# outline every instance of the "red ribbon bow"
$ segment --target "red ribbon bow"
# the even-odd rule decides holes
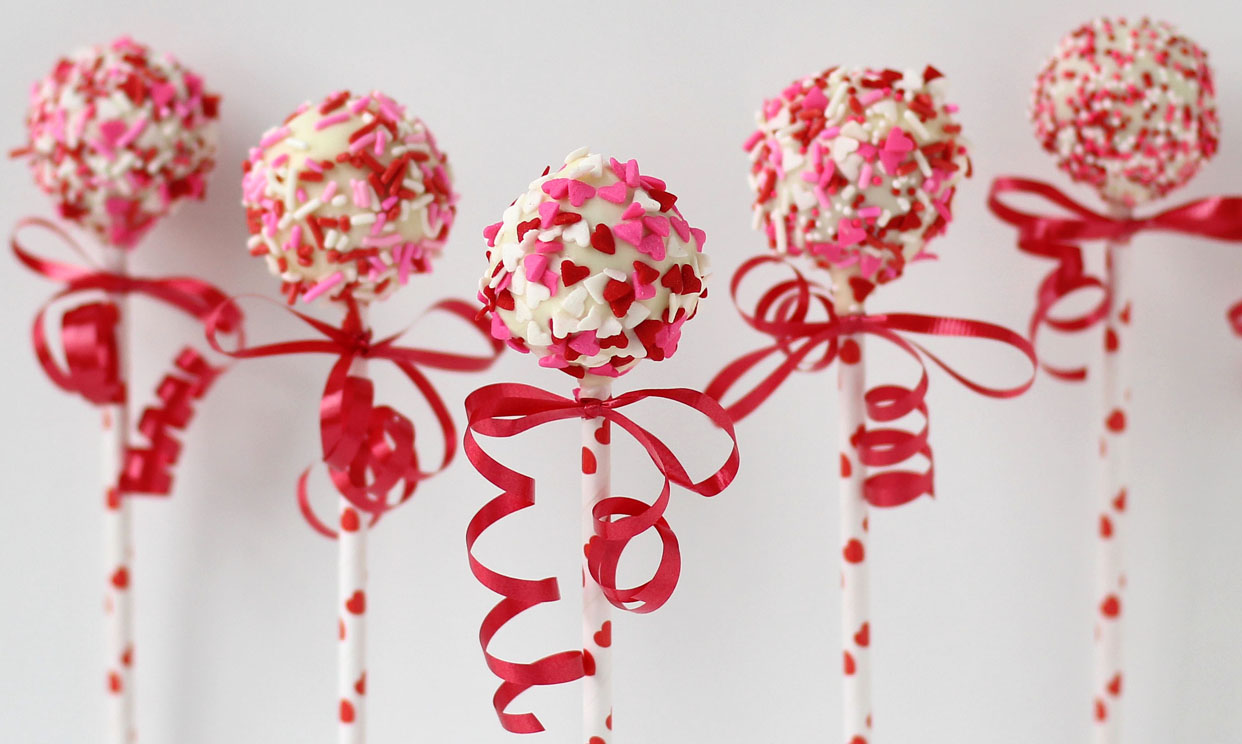
[[[481,623],[480,640],[488,667],[503,680],[494,695],[493,704],[503,727],[513,733],[535,733],[545,729],[533,713],[516,714],[505,712],[516,697],[533,686],[565,684],[584,677],[583,653],[579,650],[565,651],[526,664],[496,658],[488,649],[494,636],[509,622],[530,608],[561,599],[556,578],[533,580],[511,577],[486,568],[474,554],[475,543],[484,532],[501,520],[535,504],[535,480],[496,461],[476,441],[475,434],[505,439],[553,421],[577,418],[602,418],[626,432],[645,450],[665,482],[658,497],[652,504],[626,497],[612,497],[599,501],[593,511],[595,537],[587,554],[588,570],[610,603],[622,610],[644,614],[660,608],[672,595],[679,577],[681,561],[677,538],[664,517],[673,483],[708,498],[721,492],[734,480],[740,460],[731,418],[712,398],[690,389],[638,390],[604,400],[564,398],[533,386],[509,383],[489,385],[472,392],[465,401],[468,423],[464,439],[465,453],[478,472],[504,492],[482,507],[468,525],[466,540],[471,570],[480,583],[503,597]],[[731,438],[732,450],[724,465],[703,480],[693,481],[671,449],[657,437],[621,412],[621,408],[648,399],[666,399],[701,413]],[[624,550],[632,539],[650,529],[656,530],[664,548],[653,578],[633,588],[618,588],[616,570]]]
[[[705,393],[720,401],[746,373],[772,355],[784,354],[784,361],[726,410],[737,421],[755,411],[793,372],[823,370],[849,348],[840,337],[867,333],[888,341],[917,361],[922,375],[913,388],[893,384],[874,386],[864,394],[868,419],[890,423],[916,411],[925,421],[918,433],[895,427],[862,429],[852,441],[864,466],[887,469],[867,476],[863,495],[872,506],[891,507],[907,503],[924,494],[934,496],[934,464],[929,439],[929,413],[925,398],[929,385],[926,358],[973,392],[995,398],[1014,398],[1032,386],[1037,362],[1032,346],[1017,333],[996,325],[967,319],[910,314],[838,315],[828,291],[809,280],[793,265],[776,256],[758,256],[743,263],[732,278],[730,290],[736,305],[739,286],[750,272],[765,264],[779,264],[792,270],[795,276],[771,287],[757,300],[753,314],[738,308],[745,322],[757,330],[774,338],[774,343],[744,355],[723,368],[705,389]],[[973,381],[915,341],[903,337],[901,333],[985,339],[1008,345],[1022,352],[1032,364],[1031,377],[1015,388],[992,388]],[[926,472],[893,469],[919,454],[927,460]],[[826,320],[809,320],[817,304],[826,312]]]
[[[202,322],[217,316],[221,331],[241,334],[242,315],[222,291],[203,281],[188,277],[142,278],[50,260],[34,254],[22,245],[18,236],[25,228],[45,229],[89,264],[93,261],[84,249],[57,225],[40,218],[20,219],[10,236],[10,247],[21,264],[40,275],[65,285],[39,308],[32,326],[32,344],[38,362],[50,380],[64,391],[80,395],[96,406],[121,404],[127,401],[126,381],[122,379],[116,327],[120,319],[117,305],[109,300],[90,301],[62,314],[60,336],[65,361],[63,367],[54,359],[45,329],[44,315],[54,303],[78,293],[99,291],[114,295],[139,294],[158,300]],[[185,429],[193,417],[193,401],[200,399],[223,369],[211,366],[196,350],[186,346],[175,356],[174,367],[156,386],[161,405],[147,408],[139,419],[138,432],[148,440],[149,447],[128,447],[118,487],[118,493],[168,495],[172,484],[172,468],[179,456],[181,444],[170,432]]]
[[[411,498],[420,481],[441,472],[455,457],[457,442],[455,425],[442,397],[418,366],[455,371],[480,371],[490,367],[505,346],[491,337],[487,324],[475,319],[475,310],[466,302],[451,299],[437,302],[426,313],[445,312],[469,322],[490,344],[491,353],[483,357],[395,345],[404,331],[373,342],[370,331],[363,328],[356,306],[351,305],[341,328],[287,308],[288,312],[322,334],[323,338],[293,340],[226,351],[217,343],[215,322],[208,321],[207,334],[212,348],[233,358],[244,359],[320,352],[338,357],[328,376],[320,401],[320,429],[323,461],[336,488],[355,507],[371,516],[372,521]],[[413,422],[387,405],[375,406],[373,381],[349,373],[355,358],[387,360],[395,365],[418,389],[438,422],[444,445],[440,464],[431,472],[420,469]],[[298,477],[297,494],[299,506],[310,526],[327,537],[336,537],[336,532],[314,514],[308,497],[309,467]],[[387,494],[400,483],[401,489],[395,501]]]
[[[1140,231],[1161,230],[1234,242],[1242,242],[1242,197],[1211,197],[1187,203],[1144,218],[1116,218],[1093,211],[1046,182],[1014,177],[1002,177],[993,181],[988,200],[989,209],[1003,221],[1016,227],[1019,232],[1018,246],[1021,251],[1043,258],[1054,259],[1058,264],[1038,286],[1036,307],[1031,318],[1028,335],[1033,344],[1037,331],[1044,325],[1066,333],[1083,332],[1106,318],[1112,298],[1104,281],[1085,272],[1080,241],[1097,240],[1126,241]],[[1100,302],[1079,316],[1052,317],[1051,309],[1066,296],[1083,289],[1099,289],[1103,295]],[[1069,212],[1069,216],[1050,216],[1021,211],[1004,203],[1000,196],[1010,193],[1037,196]],[[1086,367],[1066,368],[1042,364],[1043,368],[1055,377],[1070,380],[1086,379]],[[1242,335],[1242,305],[1241,301],[1229,309],[1228,316],[1235,333]]]

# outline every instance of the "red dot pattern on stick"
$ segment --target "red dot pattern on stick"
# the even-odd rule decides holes
[[[847,339],[841,343],[839,354],[841,361],[846,364],[857,364],[861,359],[861,349],[858,343],[853,339]]]
[[[843,653],[843,668],[845,676],[850,676],[855,674],[857,666],[854,658],[848,651]]]
[[[339,706],[339,718],[342,723],[349,724],[354,723],[356,715],[353,705],[347,700],[341,700]]]
[[[340,528],[346,532],[356,532],[360,527],[360,519],[357,511],[351,508],[347,508],[342,511],[340,519]]]
[[[1107,618],[1112,619],[1119,617],[1121,613],[1120,599],[1115,595],[1108,595],[1100,605],[1100,611],[1103,616]]]
[[[856,539],[850,539],[843,550],[843,557],[848,563],[855,564],[863,562],[865,555],[865,550],[862,542]]]
[[[366,597],[365,592],[361,590],[356,590],[344,606],[351,614],[358,615],[364,614],[366,610]]]

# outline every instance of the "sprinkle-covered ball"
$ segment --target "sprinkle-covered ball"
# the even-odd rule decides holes
[[[754,214],[756,227],[766,233],[771,248],[783,254],[809,255],[840,278],[853,278],[856,285],[870,287],[899,277],[909,261],[932,257],[923,250],[927,241],[942,232],[951,218],[951,204],[957,182],[970,171],[968,153],[955,118],[956,106],[944,102],[944,77],[930,65],[923,72],[836,68],[799,80],[765,103],[757,116],[758,128],[744,144],[752,159],[750,182],[755,193]]]
[[[36,183],[54,198],[61,215],[93,231],[107,245],[130,249],[184,197],[203,198],[206,176],[213,166],[216,149],[215,125],[220,97],[206,91],[201,79],[168,54],[160,55],[124,36],[109,44],[86,48],[59,60],[50,74],[32,86],[26,122],[30,140],[18,153],[27,155]]]
[[[1032,96],[1031,116],[1038,139],[1072,178],[1095,187],[1106,201],[1119,206],[1134,206],[1162,196],[1187,182],[1217,149],[1219,132],[1212,75],[1205,52],[1166,23],[1100,18],[1075,30],[1061,40],[1055,53],[1037,77]]]
[[[642,359],[661,360],[675,353],[683,324],[695,314],[700,297],[706,296],[707,258],[702,251],[706,235],[686,221],[663,180],[641,174],[637,162],[606,159],[583,148],[570,154],[558,171],[540,176],[504,213],[503,220],[485,229],[489,267],[480,284],[480,300],[492,315],[492,334],[520,351],[535,353],[541,366],[559,369],[580,379],[586,376],[617,377]]]
[[[378,91],[357,97],[340,90],[318,104],[304,103],[281,125],[265,133],[244,164],[243,198],[250,235],[248,246],[252,255],[264,257],[271,271],[282,279],[282,290],[290,303],[327,297],[333,300],[367,302],[385,297],[415,274],[429,271],[454,222],[456,202],[448,160],[423,122],[407,113],[406,109]]]

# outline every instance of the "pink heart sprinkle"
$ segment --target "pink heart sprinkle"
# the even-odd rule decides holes
[[[544,229],[551,227],[552,221],[559,212],[559,205],[555,202],[544,202],[539,205],[538,210],[541,220],[541,228]]]
[[[666,237],[670,234],[669,219],[664,217],[656,216],[649,216],[643,218],[643,223],[646,229],[662,237]]]
[[[508,327],[501,319],[498,313],[493,312],[491,320],[491,334],[496,340],[506,341],[511,338],[511,333]]]
[[[821,90],[818,86],[812,86],[803,99],[803,107],[809,109],[817,110],[821,112],[825,110],[829,102]]]
[[[636,300],[644,300],[653,298],[656,292],[653,284],[644,284],[639,281],[637,275],[631,276],[631,283],[634,288],[634,295]]]
[[[870,279],[874,276],[876,271],[880,266],[881,260],[877,257],[865,253],[860,255],[860,270],[864,278]]]
[[[562,179],[553,179],[544,183],[542,186],[543,191],[554,199],[564,199],[569,191],[569,179],[560,178]]]
[[[844,249],[859,243],[865,238],[866,234],[862,228],[854,225],[852,221],[848,218],[843,218],[839,221],[837,230],[838,234],[837,242]]]
[[[483,228],[483,235],[488,242],[489,247],[495,247],[495,239],[503,225],[502,221]]]
[[[593,356],[599,353],[601,348],[597,337],[594,333],[588,332],[586,333],[580,333],[571,338],[568,344],[570,348],[585,356]]]
[[[688,222],[682,218],[677,216],[669,217],[672,228],[683,242],[689,242],[690,238],[690,230]]]
[[[559,277],[553,271],[545,271],[540,282],[548,289],[550,294],[556,294]]]
[[[630,186],[636,188],[641,185],[639,167],[636,160],[630,159],[625,165],[625,182]]]
[[[571,180],[568,184],[568,194],[571,204],[575,207],[579,207],[583,205],[587,199],[596,195],[596,188],[584,182],[576,180]]]
[[[913,140],[906,136],[899,127],[893,127],[889,132],[879,156],[885,170],[891,174],[895,172],[908,153],[913,151],[915,144]]]
[[[541,281],[543,274],[547,269],[548,259],[547,255],[541,254],[529,254],[522,259],[526,277],[528,281],[536,282]]]
[[[126,123],[118,119],[113,119],[100,123],[100,131],[105,141],[110,145],[114,145],[119,138],[127,131]]]
[[[704,231],[698,228],[691,227],[690,230],[695,242],[697,251],[702,252],[706,239],[706,235]]]
[[[626,221],[613,226],[612,230],[615,236],[635,246],[639,246],[643,236],[644,229],[641,223],[636,221]]]
[[[151,95],[153,99],[159,107],[164,107],[168,102],[174,98],[176,94],[176,89],[172,84],[154,84],[150,90]]]
[[[664,240],[658,236],[653,234],[647,234],[638,246],[640,252],[650,256],[654,261],[663,261],[666,256],[666,245]]]
[[[645,210],[641,205],[636,202],[630,204],[622,215],[623,219],[630,220],[638,218],[645,214]]]
[[[545,254],[558,253],[562,248],[562,244],[557,241],[536,241],[535,249],[536,253]]]
[[[628,196],[628,188],[623,180],[618,182],[610,186],[597,189],[596,195],[612,203],[617,204],[624,203]]]

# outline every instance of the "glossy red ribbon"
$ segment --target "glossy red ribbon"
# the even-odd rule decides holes
[[[1022,251],[1058,263],[1039,285],[1035,310],[1031,318],[1028,336],[1033,343],[1038,331],[1045,325],[1065,333],[1083,332],[1107,318],[1111,300],[1106,282],[1085,272],[1080,241],[1105,240],[1124,243],[1139,231],[1160,230],[1242,243],[1242,197],[1211,197],[1190,202],[1144,218],[1117,218],[1092,211],[1048,183],[1017,177],[1002,177],[993,181],[988,198],[989,209],[1001,220],[1019,229],[1018,247]],[[1052,308],[1067,296],[1084,289],[1100,290],[1101,301],[1083,314],[1054,318]],[[1066,211],[1068,215],[1054,216],[1022,211],[1005,203],[1001,197],[1007,193],[1038,197]],[[1070,380],[1086,379],[1086,367],[1054,367],[1044,363],[1043,368],[1055,377]],[[1236,334],[1242,335],[1242,305],[1241,301],[1230,308],[1227,315]]]
[[[116,328],[120,318],[117,304],[108,300],[89,301],[65,312],[61,319],[60,340],[65,362],[63,367],[55,360],[45,326],[45,315],[54,303],[84,292],[102,292],[113,295],[138,294],[154,299],[203,322],[216,316],[221,331],[240,334],[242,316],[222,291],[203,281],[188,277],[142,278],[46,259],[29,250],[19,241],[21,231],[33,228],[49,232],[85,262],[92,263],[90,255],[60,227],[42,218],[20,219],[10,236],[10,246],[17,259],[32,272],[61,283],[64,287],[40,306],[32,326],[32,345],[38,362],[50,380],[64,391],[80,395],[96,406],[123,404],[127,399],[126,381],[122,379]],[[177,353],[172,370],[161,379],[156,391],[161,404],[147,408],[139,419],[138,433],[147,439],[147,447],[128,447],[117,490],[123,494],[168,495],[172,484],[172,468],[180,454],[180,443],[171,432],[185,429],[193,417],[193,402],[201,398],[223,369],[209,365],[195,350],[187,346]]]
[[[337,327],[273,302],[318,332],[323,338],[300,339],[231,350],[223,350],[216,339],[216,324],[208,320],[207,335],[212,348],[236,359],[248,359],[320,352],[338,357],[328,376],[320,401],[320,428],[322,455],[335,488],[354,506],[371,517],[373,524],[381,515],[410,499],[419,483],[445,469],[456,454],[457,432],[446,404],[420,367],[457,371],[481,371],[491,366],[505,345],[491,337],[489,326],[477,318],[474,307],[460,300],[443,300],[430,307],[426,314],[443,312],[464,320],[489,342],[490,353],[483,357],[396,345],[401,332],[373,342],[371,331],[363,327],[356,307],[351,306],[342,326]],[[349,374],[354,361],[360,358],[389,361],[411,381],[430,407],[443,439],[443,455],[436,469],[425,471],[420,468],[413,422],[387,405],[374,405],[374,386],[369,378]],[[297,488],[298,506],[311,527],[325,536],[335,537],[337,533],[313,512],[308,494],[309,467],[299,478]],[[389,493],[400,485],[395,500]]]
[[[638,390],[604,400],[564,398],[533,386],[509,383],[484,386],[466,398],[468,424],[464,439],[464,452],[477,471],[504,492],[486,504],[472,519],[465,535],[471,569],[478,581],[504,598],[485,617],[480,629],[480,641],[488,667],[502,680],[492,701],[504,729],[516,733],[535,733],[545,729],[533,713],[514,714],[506,711],[516,697],[532,687],[568,683],[585,676],[582,650],[563,651],[529,663],[508,662],[490,653],[490,642],[507,623],[531,608],[561,599],[556,578],[534,580],[511,577],[489,569],[473,553],[479,536],[498,522],[535,504],[535,480],[493,459],[477,442],[476,435],[506,439],[555,420],[602,418],[626,432],[644,449],[665,481],[658,497],[650,504],[633,498],[613,497],[601,500],[593,510],[594,534],[587,556],[588,570],[612,605],[628,612],[649,613],[661,607],[672,595],[679,577],[681,561],[677,538],[664,517],[673,483],[708,498],[722,492],[737,475],[739,456],[732,420],[717,402],[700,392],[687,389]],[[729,436],[733,447],[724,465],[703,480],[693,481],[669,446],[620,411],[623,407],[648,399],[668,400],[702,414]],[[630,540],[653,528],[663,544],[662,556],[652,578],[634,588],[617,587],[616,568]]]
[[[888,341],[915,360],[920,369],[920,380],[912,387],[890,384],[872,387],[865,392],[866,415],[871,420],[887,424],[915,412],[923,418],[923,427],[916,432],[897,427],[865,428],[853,439],[861,464],[882,470],[867,476],[863,495],[872,506],[891,507],[905,504],[925,494],[934,496],[934,462],[929,440],[927,394],[929,378],[925,360],[929,360],[969,390],[992,398],[1013,398],[1025,392],[1033,384],[1037,361],[1032,346],[1021,336],[1005,328],[980,321],[914,314],[838,315],[827,289],[810,281],[789,262],[777,256],[758,256],[743,263],[732,277],[730,290],[736,305],[739,287],[752,270],[774,263],[793,271],[793,277],[775,284],[760,296],[752,313],[738,308],[746,323],[774,339],[774,343],[744,355],[723,368],[708,385],[704,393],[721,401],[745,374],[775,354],[785,358],[755,386],[726,408],[736,421],[752,413],[796,371],[824,370],[842,354],[842,337],[865,333]],[[1031,364],[1031,377],[1015,388],[992,388],[971,380],[920,344],[901,334],[985,339],[1007,345],[1023,353]],[[925,471],[898,470],[894,467],[921,454],[928,463]],[[823,320],[810,319],[820,314],[816,306],[823,310]]]

